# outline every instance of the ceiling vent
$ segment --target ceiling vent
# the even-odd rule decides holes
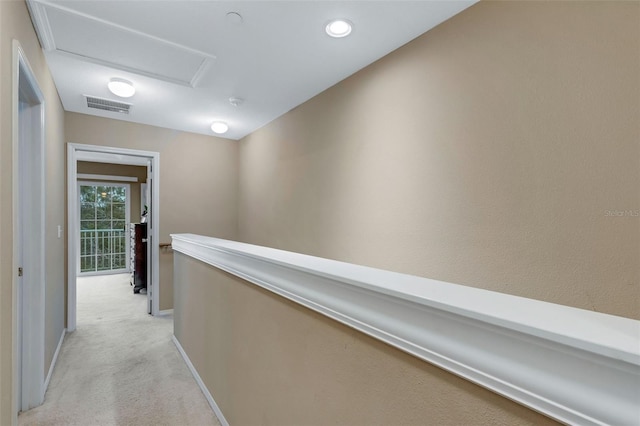
[[[130,109],[133,104],[124,103],[96,97],[85,95],[87,102],[87,107],[97,109],[113,112],[125,114],[129,114]]]

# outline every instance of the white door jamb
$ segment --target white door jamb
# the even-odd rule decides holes
[[[12,375],[12,418],[17,422],[17,412],[43,404],[45,383],[44,364],[45,328],[44,304],[45,300],[45,188],[45,100],[31,67],[19,42],[13,39],[12,106],[12,199],[13,244],[12,303],[12,346],[13,350]],[[20,237],[20,219],[29,230]],[[27,106],[23,111],[19,110],[21,98]],[[19,279],[19,268],[23,268],[24,276]],[[22,301],[17,297],[21,289]]]

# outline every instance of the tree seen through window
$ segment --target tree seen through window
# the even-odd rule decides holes
[[[123,270],[127,270],[126,235],[126,214],[127,188],[123,185],[100,185],[82,184],[79,191],[80,197],[80,272],[89,272]]]

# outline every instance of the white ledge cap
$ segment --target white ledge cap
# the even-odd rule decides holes
[[[204,262],[293,301],[513,400],[567,424],[594,425],[640,424],[640,321],[469,287],[269,248],[189,234],[172,235],[174,250]],[[175,287],[180,291],[179,276]]]
[[[271,248],[192,234],[171,234],[173,239],[216,250],[223,248],[239,255],[263,259],[285,266],[389,295],[395,297],[524,333],[640,366],[640,321],[486,290],[415,276],[383,270]]]

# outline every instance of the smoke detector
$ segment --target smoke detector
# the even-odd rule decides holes
[[[244,99],[243,99],[239,97],[230,97],[229,100],[229,102],[232,106],[237,107],[241,106],[244,102]]]

